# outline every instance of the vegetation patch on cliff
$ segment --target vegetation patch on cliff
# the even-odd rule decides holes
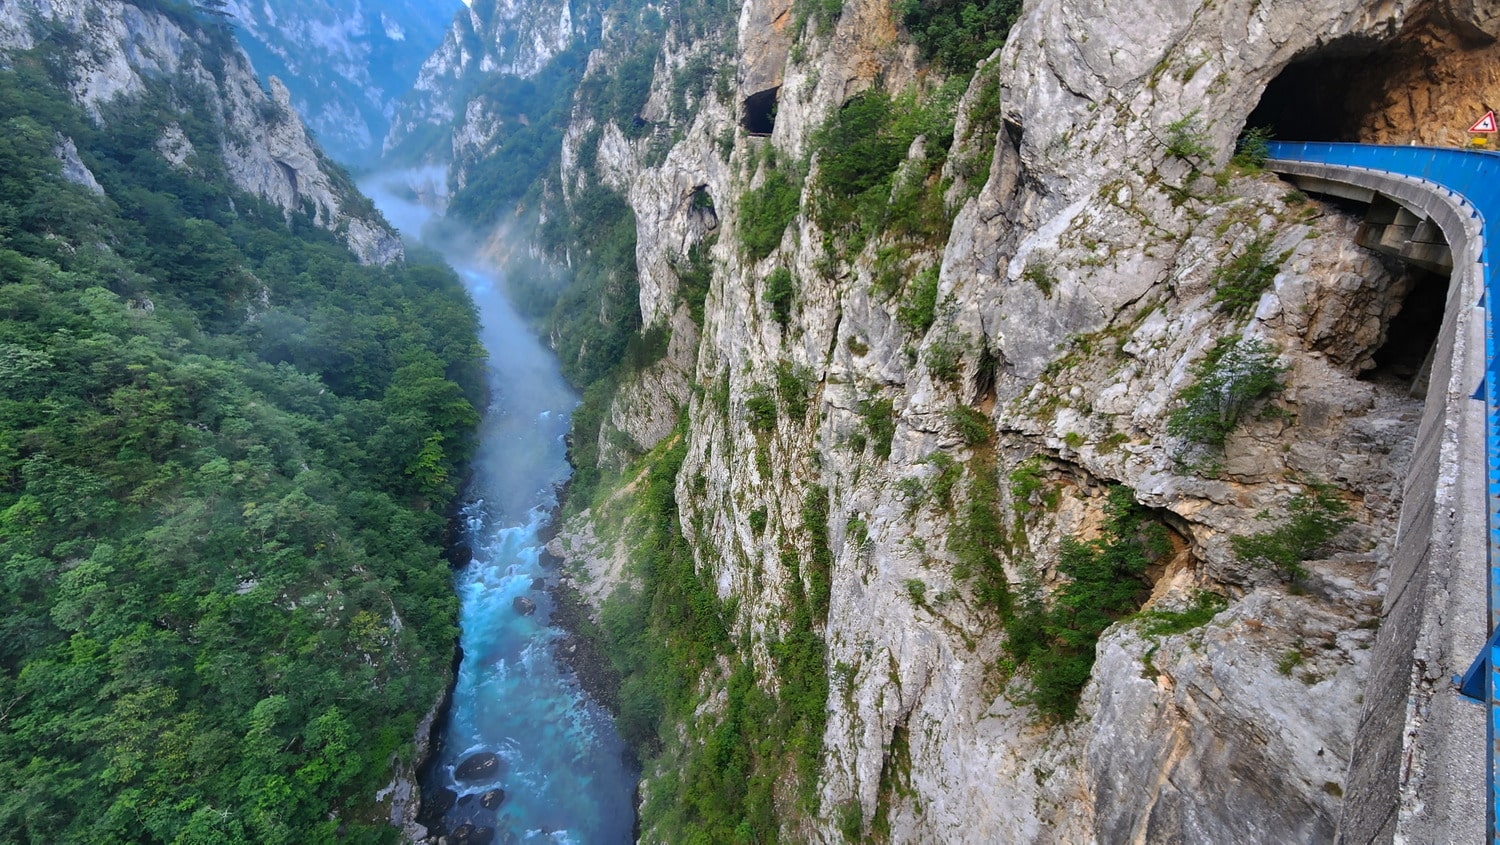
[[[1270,287],[1282,263],[1290,257],[1292,250],[1287,250],[1273,257],[1270,253],[1272,238],[1268,232],[1258,235],[1241,251],[1215,272],[1213,279],[1214,291],[1211,299],[1221,312],[1237,316],[1249,311],[1258,303],[1265,290]]]
[[[742,195],[740,202],[740,241],[743,254],[750,262],[758,261],[769,255],[780,245],[786,229],[795,217],[800,206],[801,176],[792,165],[783,162],[772,152],[767,159],[765,175],[761,184]]]
[[[1003,561],[1017,550],[1001,519],[999,482],[993,452],[981,446],[968,464],[966,495],[958,510],[948,548],[956,557],[955,576],[974,582],[977,597],[996,610],[1006,639],[1007,670],[1026,672],[1029,687],[1024,698],[1046,719],[1065,720],[1073,718],[1079,694],[1091,675],[1097,640],[1107,627],[1136,610],[1145,596],[1145,568],[1171,552],[1165,529],[1136,501],[1128,487],[1114,486],[1107,495],[1103,536],[1089,542],[1065,539],[1056,571],[1065,580],[1048,595],[1034,572],[1017,588],[1007,577]],[[1018,509],[1041,499],[1045,507],[1055,505],[1055,492],[1047,492],[1039,461],[1032,459],[1018,465],[1009,475],[1011,499]],[[950,498],[960,467],[948,458],[933,485],[933,496],[939,503]]]
[[[1333,487],[1325,484],[1309,482],[1304,490],[1294,495],[1287,505],[1287,516],[1284,522],[1266,531],[1248,536],[1231,538],[1235,553],[1245,559],[1273,567],[1285,578],[1295,583],[1308,574],[1304,562],[1311,559],[1334,540],[1355,521],[1348,515],[1348,506]],[[1257,517],[1264,521],[1272,520],[1272,513],[1263,510]]]
[[[509,75],[490,75],[470,97],[499,119],[498,133],[491,143],[495,149],[481,160],[456,162],[467,174],[466,184],[453,195],[448,213],[480,225],[490,224],[513,212],[518,204],[534,205],[541,190],[542,178],[558,167],[564,130],[571,115],[571,96],[582,74],[586,52],[580,44],[555,56],[536,75],[525,79]],[[434,141],[414,135],[405,139],[412,152],[397,149],[385,156],[387,161],[415,158],[431,147]]]
[[[634,214],[621,195],[597,184],[575,196],[570,212],[551,217],[540,232],[542,245],[557,258],[556,264],[518,268],[512,283],[532,292],[531,317],[544,321],[554,342],[565,377],[583,392],[583,402],[574,412],[570,443],[570,461],[575,467],[567,506],[571,512],[589,507],[603,472],[598,460],[598,437],[618,385],[633,373],[640,371],[665,354],[668,338],[663,327],[656,334],[640,332],[639,283],[635,260],[636,226]],[[571,262],[571,277],[559,278],[564,261]]]
[[[1027,698],[1045,717],[1067,720],[1073,717],[1078,698],[1091,673],[1099,637],[1110,625],[1139,608],[1147,585],[1144,577],[1147,566],[1172,550],[1166,532],[1135,499],[1128,487],[1114,486],[1107,495],[1105,531],[1099,539],[1086,542],[1064,539],[1057,571],[1068,579],[1046,600],[1035,588],[1022,595],[1003,617],[1007,637],[1006,650],[1015,664],[1029,669],[1030,691]]]
[[[1221,449],[1246,412],[1262,399],[1279,391],[1286,368],[1277,362],[1277,349],[1262,339],[1221,338],[1191,370],[1193,381],[1179,392],[1167,426],[1168,434],[1186,439],[1191,448]]]
[[[632,545],[635,586],[623,588],[604,603],[600,636],[621,679],[618,720],[622,734],[655,774],[641,822],[665,842],[775,842],[787,807],[778,807],[779,785],[792,770],[802,807],[814,804],[828,690],[824,643],[815,626],[826,611],[831,552],[826,549],[826,502],[809,497],[803,517],[814,537],[815,552],[806,564],[790,549],[780,556],[788,599],[780,633],[768,634],[769,672],[749,658],[746,643],[733,648],[728,631],[735,608],[719,601],[709,577],[700,573],[681,527],[675,484],[688,448],[681,431],[639,463],[643,475],[637,484]],[[700,708],[705,685],[723,691],[722,707]],[[767,516],[763,511],[758,519],[764,531]]]
[[[830,248],[845,255],[859,252],[873,235],[887,231],[897,237],[924,243],[942,243],[950,224],[942,199],[943,186],[937,176],[953,139],[953,120],[962,86],[955,81],[921,97],[911,90],[894,99],[882,90],[869,91],[850,100],[819,129],[812,140],[817,163],[811,194],[810,216],[831,239]],[[918,136],[924,139],[922,159],[905,168],[900,167]]]
[[[902,20],[926,59],[949,73],[966,74],[972,72],[976,63],[985,58],[1001,46],[1022,9],[1022,0],[986,0],[982,3],[971,0],[906,0],[901,7]]]

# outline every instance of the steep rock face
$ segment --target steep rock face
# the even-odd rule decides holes
[[[601,428],[599,447],[601,464],[612,467],[624,467],[632,457],[645,454],[672,434],[691,397],[690,365],[699,339],[696,326],[684,309],[679,309],[671,321],[671,338],[663,359],[652,364],[634,378],[630,387],[617,393],[610,406],[608,424]],[[623,444],[616,442],[616,437],[625,440]]]
[[[287,81],[293,92],[293,104],[316,135],[323,148],[340,161],[370,164],[378,154],[397,99],[403,95],[444,33],[444,20],[461,5],[455,0],[446,8],[412,0],[319,0],[315,2],[251,2],[231,0],[225,6],[239,37],[261,74],[274,74]]]
[[[664,369],[686,378],[686,450],[675,498],[701,574],[734,611],[733,632],[769,695],[778,687],[775,647],[790,634],[788,609],[809,584],[786,560],[815,554],[803,507],[809,493],[826,490],[832,568],[827,617],[813,622],[826,647],[827,715],[813,806],[778,800],[783,835],[827,842],[858,835],[944,842],[1325,841],[1334,834],[1400,506],[1402,478],[1422,405],[1384,350],[1423,285],[1441,284],[1354,246],[1357,218],[1299,195],[1270,175],[1224,167],[1251,111],[1289,126],[1300,102],[1266,90],[1290,68],[1322,67],[1361,77],[1371,93],[1356,119],[1296,129],[1396,141],[1421,103],[1453,116],[1486,96],[1488,71],[1464,69],[1493,44],[1497,20],[1487,4],[1228,2],[1210,6],[1053,0],[1028,3],[1005,48],[980,67],[962,100],[943,172],[952,231],[939,243],[882,238],[842,256],[810,217],[813,178],[801,184],[801,212],[765,257],[753,261],[741,240],[752,221],[742,200],[771,179],[773,157],[817,175],[818,127],[861,91],[938,91],[888,4],[853,0],[833,20],[801,20],[785,2],[747,2],[737,22],[734,83],[672,108],[680,69],[731,44],[670,24],[646,109],[631,131],[579,110],[563,144],[563,183],[577,193],[595,176],[627,197],[636,217],[641,314],[646,325],[680,324],[684,256],[697,247],[713,267],[695,355],[676,346],[660,365],[620,388],[599,445],[622,438],[642,452],[671,435]],[[1207,590],[1226,602],[1207,624],[1181,630],[1128,620],[1105,632],[1075,721],[1059,725],[1037,717],[1028,670],[1014,671],[997,609],[960,556],[969,505],[989,486],[1005,539],[992,550],[1010,591],[1059,592],[1064,549],[1104,536],[1111,485],[1124,484],[1170,537],[1171,552],[1146,569],[1147,611],[1183,613]],[[1284,370],[1281,392],[1209,455],[1167,428],[1180,396],[1219,341],[1260,341]],[[1328,483],[1356,523],[1290,590],[1281,572],[1236,553],[1232,541],[1285,524],[1288,504]],[[557,551],[589,564],[597,580],[629,577],[596,512],[570,526]],[[1224,303],[1227,269],[1255,254],[1267,287],[1239,305]],[[937,271],[936,313],[925,325],[902,314],[917,275]],[[810,403],[800,418],[780,399],[767,425],[765,403],[790,373]],[[701,718],[724,706],[725,679],[710,669],[701,680]],[[752,97],[775,89],[769,121],[746,133]],[[791,306],[778,315],[769,278],[789,273]],[[590,73],[606,72],[619,57],[604,47],[590,59]],[[992,427],[977,438],[962,425],[967,407]],[[999,88],[998,113],[986,118],[986,85]],[[933,153],[917,138],[907,168]]]
[[[1346,631],[1347,617],[1314,601],[1258,591],[1247,596],[1211,626],[1163,644],[1143,638],[1113,637],[1103,648],[1097,674],[1100,697],[1093,718],[1087,761],[1097,840],[1104,842],[1187,840],[1236,834],[1239,841],[1330,841],[1338,803],[1331,795],[1344,780],[1349,735],[1318,730],[1323,701],[1354,699],[1363,678],[1348,662],[1352,650],[1368,648],[1375,635],[1369,630]],[[1306,662],[1284,674],[1275,668],[1287,653],[1299,653],[1312,642],[1320,663]],[[1141,781],[1146,772],[1160,772],[1157,778]],[[1160,674],[1140,672],[1143,662]],[[1267,629],[1277,631],[1278,640],[1266,636]]]
[[[61,138],[54,154],[63,165],[61,174],[64,179],[84,187],[97,196],[103,196],[105,192],[93,173],[80,158],[75,142],[70,138]]]
[[[1332,696],[1356,702],[1365,656],[1354,646],[1319,655],[1330,664],[1328,692],[1288,683],[1274,708],[1267,708],[1265,689],[1296,630],[1264,618],[1214,653],[1184,649],[1181,637],[1138,645],[1132,660],[1117,642],[1152,640],[1124,628],[1107,638],[1078,725],[1045,731],[1019,699],[1025,689],[994,670],[1001,656],[992,610],[976,600],[946,551],[959,527],[930,496],[937,480],[933,454],[963,452],[947,413],[972,387],[953,388],[901,360],[901,329],[861,292],[845,296],[836,332],[809,319],[800,348],[837,350],[820,372],[825,423],[810,438],[785,425],[774,434],[771,478],[759,477],[753,458],[759,443],[732,419],[694,427],[705,446],[691,453],[683,477],[707,476],[714,535],[696,538],[724,556],[719,579],[727,594],[766,596],[747,611],[774,632],[782,597],[754,587],[757,565],[770,569],[777,550],[739,521],[754,507],[768,507],[784,526],[795,525],[802,491],[820,482],[835,490],[831,530],[837,555],[828,625],[829,664],[849,666],[844,694],[831,698],[824,775],[824,808],[855,799],[871,819],[883,804],[895,841],[1118,841],[1117,832],[1148,824],[1156,838],[1235,841],[1247,822],[1242,799],[1206,804],[1194,789],[1160,798],[1158,813],[1138,801],[1142,784],[1213,778],[1292,709],[1305,735],[1286,739],[1287,749],[1305,740],[1325,749],[1315,776],[1289,770],[1295,755],[1235,766],[1260,803],[1268,835],[1331,831],[1338,809],[1326,785],[1341,783],[1354,721],[1323,708]],[[1051,514],[1009,493],[1004,521],[1026,539],[1005,561],[1011,583],[1052,576],[1063,538],[1096,536],[1102,478],[1123,481],[1142,501],[1165,508],[1193,549],[1171,577],[1158,577],[1158,607],[1179,608],[1204,586],[1231,592],[1258,584],[1284,598],[1271,573],[1245,566],[1228,554],[1227,538],[1263,530],[1254,513],[1285,500],[1294,472],[1305,472],[1357,491],[1380,531],[1371,541],[1389,543],[1400,468],[1386,453],[1405,454],[1416,421],[1415,402],[1372,389],[1314,359],[1298,366],[1286,396],[1302,428],[1257,424],[1227,450],[1222,477],[1206,480],[1177,472],[1161,420],[1186,368],[1218,331],[1201,280],[1188,305],[1145,316],[1138,328],[1036,383],[1037,389],[996,406],[1002,481],[1029,454],[1047,455],[1048,484],[1062,500]],[[1277,288],[1289,298],[1314,293],[1328,310],[1365,311],[1365,293],[1340,293],[1340,278],[1387,279],[1379,263],[1336,242],[1353,234],[1351,223],[1334,219],[1331,236],[1300,244]],[[1353,599],[1322,614],[1330,630],[1358,628],[1379,608],[1371,554],[1354,560]],[[864,433],[862,400],[888,395],[898,416],[888,463],[846,446]],[[954,324],[975,330],[1002,306],[955,283]],[[1183,655],[1142,691],[1139,685],[1153,663],[1137,657],[1151,649]],[[1234,687],[1205,693],[1217,706],[1201,707],[1198,674],[1233,675]],[[881,785],[892,767],[910,772],[905,801]],[[1207,248],[1220,219],[1208,218],[1183,255]],[[907,737],[906,760],[892,761],[896,736]],[[742,394],[769,376],[761,372],[731,390]],[[1163,711],[1178,688],[1192,698]],[[1292,350],[1298,338],[1267,333]],[[718,360],[755,358],[731,351]],[[813,466],[795,458],[815,452]],[[1272,299],[1260,311],[1275,317]]]
[[[565,51],[584,30],[569,0],[546,0],[540,3],[524,3],[513,0],[479,0],[456,14],[436,50],[424,61],[409,94],[397,110],[382,146],[387,154],[405,149],[408,154],[436,156],[440,159],[459,160],[471,151],[481,149],[494,138],[496,117],[469,103],[467,98],[486,74],[532,78],[559,54]],[[444,133],[451,129],[452,149],[432,145],[427,135]]]
[[[181,91],[197,91],[204,101],[193,109],[216,126],[227,174],[235,186],[277,205],[289,214],[307,208],[318,225],[338,234],[363,263],[386,264],[402,256],[400,240],[337,168],[325,159],[294,112],[285,86],[273,79],[270,93],[263,91],[242,52],[223,49],[223,66],[207,65],[199,40],[213,37],[201,26],[122,2],[95,3],[82,0],[37,1],[10,5],[0,17],[0,51],[21,51],[36,47],[46,26],[68,33],[70,58],[64,63],[73,96],[97,122],[108,123],[109,106],[115,99],[146,94],[149,79],[172,77]],[[184,136],[170,135],[158,145],[165,157],[176,165],[191,168],[191,145]]]

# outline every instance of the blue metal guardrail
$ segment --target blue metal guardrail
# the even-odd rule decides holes
[[[1500,154],[1448,148],[1386,146],[1316,142],[1273,142],[1268,145],[1270,159],[1376,170],[1423,179],[1455,195],[1481,223],[1480,271],[1486,315],[1486,373],[1482,387],[1485,404],[1489,583],[1488,587],[1489,639],[1459,683],[1459,693],[1488,705],[1487,806],[1489,842],[1500,843],[1500,796],[1496,785],[1497,760],[1500,756],[1500,652],[1500,380],[1497,376],[1496,339],[1500,332],[1500,307],[1489,307],[1498,301],[1492,269],[1500,265],[1500,237],[1492,238],[1483,223],[1500,220]]]

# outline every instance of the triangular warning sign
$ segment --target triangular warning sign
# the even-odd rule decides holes
[[[1500,130],[1500,126],[1497,126],[1497,119],[1494,111],[1490,110],[1480,119],[1473,124],[1468,130],[1471,133],[1495,133]]]

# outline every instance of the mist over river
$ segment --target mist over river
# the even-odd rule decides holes
[[[550,625],[551,603],[544,585],[556,576],[542,567],[540,534],[556,501],[556,489],[569,475],[564,439],[577,397],[562,377],[557,360],[524,323],[506,298],[498,271],[479,265],[464,244],[447,237],[435,246],[459,272],[480,313],[490,399],[479,427],[480,440],[462,510],[474,561],[454,577],[460,600],[462,658],[444,733],[435,749],[436,761],[423,784],[424,803],[431,809],[452,802],[442,817],[451,842],[621,843],[631,841],[634,823],[633,793],[637,778],[609,714],[583,692],[575,676],[556,659],[555,648],[564,632]],[[441,183],[441,171],[425,170],[381,174],[360,184],[393,224],[410,237],[420,235],[434,213],[411,198],[413,185]]]

